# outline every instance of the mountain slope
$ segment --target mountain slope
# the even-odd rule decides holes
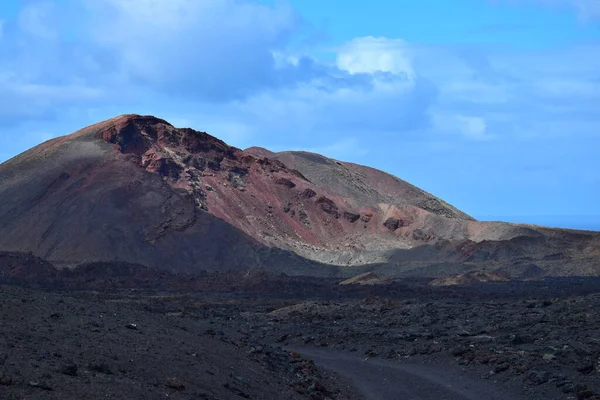
[[[334,160],[318,154],[300,151],[291,151],[272,154],[271,158],[279,160],[290,167],[299,171],[316,185],[325,188],[340,196],[353,199],[359,206],[366,206],[381,203],[391,204],[396,206],[411,205],[441,216],[458,219],[475,220],[470,216],[430,194],[396,177],[376,169],[351,163]],[[246,151],[256,151],[257,147]]]
[[[207,270],[262,268],[293,273],[328,275],[340,270],[323,265],[355,266],[383,263],[396,272],[410,270],[414,263],[468,263],[520,259],[531,253],[531,260],[543,259],[559,252],[568,260],[581,254],[593,256],[600,235],[589,233],[568,234],[564,231],[515,224],[479,222],[442,200],[382,171],[305,152],[274,153],[262,148],[237,149],[204,132],[176,128],[165,121],[151,116],[123,115],[88,127],[69,135],[48,141],[0,165],[0,250],[31,252],[60,266],[71,266],[94,261],[119,261],[184,272]]]
[[[311,268],[307,261],[278,249],[269,249],[225,222],[199,209],[191,192],[171,186],[161,174],[173,174],[170,164],[150,161],[147,168],[161,173],[153,173],[139,166],[138,153],[148,139],[144,133],[158,127],[170,127],[165,122],[154,118],[125,116],[91,126],[74,134],[49,141],[10,160],[0,166],[0,249],[14,251],[29,251],[58,265],[70,266],[89,261],[118,261],[135,262],[154,267],[185,272],[274,266],[281,263],[287,267]],[[206,145],[217,147],[221,144],[207,137]]]

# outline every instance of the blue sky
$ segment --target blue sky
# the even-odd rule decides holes
[[[0,162],[47,139],[72,132],[85,125],[123,113],[153,114],[179,125],[207,131],[240,148],[258,144],[273,150],[304,149],[386,170],[450,202],[475,217],[600,230],[600,0],[374,0],[367,2],[360,0],[164,0],[6,0],[0,3]]]

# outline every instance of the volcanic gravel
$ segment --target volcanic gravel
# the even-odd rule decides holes
[[[318,368],[310,361],[293,352],[286,352],[267,345],[248,346],[240,335],[231,335],[214,322],[162,306],[153,311],[151,304],[169,303],[170,295],[137,295],[130,293],[100,299],[93,293],[66,295],[36,291],[0,285],[0,398],[4,400],[21,399],[239,399],[294,399],[357,398],[351,391],[340,387],[334,377]],[[190,299],[190,305],[198,307],[198,299]]]
[[[440,367],[504,390],[521,393],[528,399],[599,399],[600,387],[600,288],[599,279],[589,278],[504,283],[452,288],[431,288],[415,282],[386,286],[340,286],[332,281],[263,276],[249,284],[237,276],[220,275],[202,278],[211,284],[201,290],[127,289],[41,291],[6,285],[0,287],[0,399],[134,398],[221,399],[251,398],[256,399],[369,399],[350,387],[358,384],[310,361],[311,349],[360,359]]]

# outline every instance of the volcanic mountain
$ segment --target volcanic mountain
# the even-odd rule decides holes
[[[207,270],[262,268],[297,274],[358,273],[375,268],[388,275],[407,274],[445,275],[486,265],[496,267],[502,264],[518,267],[519,274],[597,274],[600,238],[598,233],[561,230],[497,222],[480,222],[423,190],[382,171],[305,152],[274,153],[262,148],[237,149],[206,133],[173,127],[169,122],[150,116],[123,115],[85,128],[70,135],[50,140],[0,165],[0,250],[30,252],[59,266],[74,266],[85,262],[110,261],[138,263],[152,267],[192,273]]]

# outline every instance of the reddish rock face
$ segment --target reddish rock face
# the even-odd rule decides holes
[[[394,218],[395,217],[391,217],[387,219],[386,219],[384,223],[383,224],[385,227],[391,231],[394,231],[401,227],[409,226],[410,222],[404,219]]]
[[[296,185],[294,182],[289,179],[281,177],[275,180],[275,183],[281,185],[285,186],[291,189],[295,187]]]
[[[353,213],[351,212],[345,211],[343,215],[343,217],[347,220],[352,223],[356,222],[360,217],[360,214]]]

